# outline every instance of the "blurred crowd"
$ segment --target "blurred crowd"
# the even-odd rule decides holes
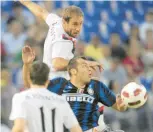
[[[107,42],[102,40],[100,35],[94,32],[90,31],[90,36],[89,40],[83,39],[84,36],[86,36],[86,31],[82,31],[77,43],[76,48],[76,55],[83,55],[91,57],[103,64],[104,71],[101,73],[101,80],[111,89],[116,93],[119,93],[125,84],[126,85],[128,82],[135,81],[145,86],[147,90],[149,95],[147,103],[141,108],[136,110],[128,110],[127,112],[123,113],[116,112],[109,108],[105,108],[105,117],[106,123],[111,124],[115,129],[120,128],[128,132],[153,132],[153,104],[151,100],[153,100],[153,9],[148,8],[145,13],[142,19],[143,20],[140,24],[135,23],[124,27],[130,31],[126,38],[123,39],[121,35],[119,34],[119,30],[110,32]],[[44,41],[47,34],[48,28],[44,21],[32,15],[30,12],[17,2],[15,3],[10,1],[4,2],[3,0],[2,5],[3,5],[1,17],[1,62],[1,121],[3,132],[8,132],[12,125],[8,119],[11,107],[11,100],[14,93],[18,92],[23,90],[24,88],[22,77],[22,47],[25,45],[30,45],[35,50],[36,54],[36,60],[42,60],[43,52]],[[48,1],[38,2],[38,3],[49,11],[54,12],[61,15],[62,9],[53,7],[55,2]],[[87,2],[87,7],[91,10],[91,4]],[[108,2],[108,4],[112,4],[112,7],[116,8],[114,7],[114,3]],[[65,2],[62,7],[69,6]],[[131,15],[127,13],[128,19]],[[106,14],[103,14],[104,18],[106,17]],[[103,30],[101,30],[101,34],[103,34]],[[85,24],[86,22],[86,15],[85,17]],[[10,7],[7,9],[8,5]],[[105,27],[101,27],[102,29]]]

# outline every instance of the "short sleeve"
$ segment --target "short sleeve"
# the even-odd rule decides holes
[[[54,93],[61,95],[62,94],[62,90],[63,90],[68,81],[64,78],[60,77],[56,78],[55,78],[51,80],[50,81],[50,82],[47,88],[48,90]]]
[[[60,17],[58,15],[51,13],[47,16],[46,21],[46,22],[49,27],[53,25],[52,24],[56,23],[59,19],[60,21]]]
[[[70,129],[75,126],[79,124],[76,118],[76,117],[73,112],[69,104],[65,101],[64,105],[63,103],[64,107],[63,110],[64,120],[64,124],[68,130],[69,129]]]
[[[100,102],[109,107],[110,107],[116,103],[116,97],[114,93],[104,84],[101,82],[97,81],[96,83],[98,84],[95,86],[98,86],[98,91],[97,91],[99,98],[99,102]]]
[[[24,106],[22,100],[18,94],[16,94],[13,96],[12,103],[12,108],[11,113],[9,118],[10,120],[14,120],[18,118],[24,118],[25,120],[26,116],[26,113],[24,108],[22,107]]]
[[[71,56],[73,59],[73,55],[74,56],[72,52],[73,47],[73,43],[72,42],[68,40],[69,41],[59,41],[54,43],[52,49],[52,58],[60,57],[65,59],[69,59]]]

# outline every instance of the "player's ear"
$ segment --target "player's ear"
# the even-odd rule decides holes
[[[71,69],[71,75],[76,75],[77,74],[77,70],[75,69]]]

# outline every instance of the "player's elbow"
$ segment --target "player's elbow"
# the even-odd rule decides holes
[[[24,132],[24,129],[20,127],[14,126],[13,125],[12,132]]]
[[[53,68],[57,71],[61,71],[66,70],[68,63],[68,61],[62,58],[56,58],[52,60],[52,64]]]
[[[59,70],[63,69],[63,67],[58,60],[53,60],[52,63],[53,68],[57,71],[61,71]]]

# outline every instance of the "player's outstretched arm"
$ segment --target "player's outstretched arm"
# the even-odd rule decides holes
[[[23,0],[19,0],[20,2],[21,3],[25,6],[36,16],[44,20],[46,20],[46,19],[49,14],[47,10],[35,3],[29,0],[28,1],[26,0],[27,1]]]
[[[99,97],[99,102],[100,102],[105,105],[109,107],[111,107],[119,111],[126,111],[127,109],[127,107],[122,99],[120,95],[118,95],[116,96],[106,85],[99,81],[97,81],[97,87],[96,87],[98,91]]]
[[[23,67],[23,71],[22,69],[23,75],[24,85],[27,89],[28,88],[30,87],[29,80],[29,70],[30,66],[35,58],[35,54],[31,47],[29,46],[24,46],[22,50],[22,55]]]
[[[65,58],[57,57],[53,59],[52,58],[52,63],[55,70],[58,71],[66,71],[67,69],[67,65],[68,67],[69,60],[63,59]]]

